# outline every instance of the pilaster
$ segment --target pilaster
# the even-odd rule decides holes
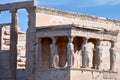
[[[35,80],[35,73],[36,61],[35,63],[36,57],[34,56],[36,56],[35,52],[36,54],[36,32],[35,28],[36,24],[36,7],[30,7],[25,9],[27,10],[27,11],[29,15],[28,16],[28,26],[29,26],[26,33],[26,58],[27,56],[26,65],[26,76],[27,80]]]

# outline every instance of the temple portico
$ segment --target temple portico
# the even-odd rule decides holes
[[[38,42],[40,38],[40,41],[42,41],[37,43],[37,44],[42,47],[36,48],[38,49],[36,54],[42,56],[37,56],[36,62],[38,62],[36,68],[37,66],[36,73],[37,77],[41,77],[40,79],[36,78],[39,80],[42,80],[42,78],[44,79],[42,75],[43,71],[46,75],[46,73],[52,76],[52,71],[57,70],[58,72],[55,76],[58,76],[59,72],[59,71],[63,71],[60,73],[69,74],[69,76],[75,76],[70,74],[72,70],[80,69],[78,70],[80,71],[84,71],[84,69],[89,71],[90,69],[92,72],[100,71],[101,69],[101,58],[103,53],[102,52],[102,48],[101,41],[104,41],[115,42],[114,39],[116,38],[117,34],[117,32],[109,32],[105,34],[104,31],[103,29],[94,29],[78,27],[78,26],[71,24],[73,25],[59,25],[55,27],[54,26],[42,27],[36,28],[36,38]],[[110,56],[107,57],[110,57],[110,68],[108,71],[108,72],[112,70],[114,74],[115,58],[115,53],[113,49],[114,45],[113,42],[110,49]],[[88,42],[92,42],[94,44],[93,55],[92,59],[93,61],[91,66],[89,65],[91,60],[88,54],[89,54],[88,46]],[[95,34],[94,35],[89,34],[90,31],[95,31],[91,34]],[[109,35],[109,39],[107,36],[106,38],[106,34]],[[39,58],[41,63],[40,65],[39,63]],[[95,35],[99,36],[98,37],[97,39]],[[62,79],[64,75],[62,75],[61,79]],[[86,33],[85,31],[87,31],[87,35]],[[47,30],[47,34],[46,32]],[[102,35],[102,39],[101,37]]]

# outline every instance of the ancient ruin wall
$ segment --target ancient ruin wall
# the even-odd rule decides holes
[[[99,29],[100,28],[107,29],[105,30],[115,31],[119,30],[120,32],[120,21],[116,20],[109,19],[105,18],[92,16],[80,14],[68,12],[60,11],[51,9],[41,8],[37,8],[36,13],[36,27],[46,26],[57,25],[73,24],[76,24],[80,26],[81,27],[97,28]],[[111,45],[110,42],[106,41],[103,41],[102,43],[103,47],[101,47],[105,50],[102,51],[103,54],[101,65],[102,68],[101,69],[109,70],[110,60],[109,50]],[[120,46],[119,48],[120,42],[120,37],[118,34],[117,42],[115,46],[116,46],[116,64],[115,71],[118,71],[119,74],[120,70],[119,67],[120,65],[119,66],[120,58],[119,60],[120,55]],[[88,44],[90,48],[89,51],[90,49],[89,53],[90,52],[89,56],[91,59],[90,61],[92,61],[91,55],[92,56],[93,55],[92,52],[93,46],[94,48],[93,44],[90,43]],[[90,62],[90,67],[92,64],[92,62]]]
[[[116,20],[109,19],[107,18],[92,16],[81,14],[69,12],[55,10],[51,9],[43,8],[37,8],[36,15],[36,26],[45,26],[56,25],[71,24],[77,24],[81,26],[81,27],[83,26],[87,27],[91,27],[92,29],[92,27],[103,28],[109,30],[120,30],[120,21]]]
[[[18,54],[17,52],[18,58],[18,68],[25,68],[25,56],[26,52],[25,54],[26,49],[25,45],[26,41],[26,34],[20,31],[20,28],[18,31],[18,39],[17,50]],[[10,50],[10,26],[8,25],[4,26],[2,26],[1,29],[1,50]]]

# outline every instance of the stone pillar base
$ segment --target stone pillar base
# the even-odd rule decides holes
[[[89,69],[84,69],[80,68],[82,69],[77,68],[79,69],[74,68],[68,69],[69,68],[62,69],[64,68],[60,69],[52,69],[54,68],[47,70],[43,70],[37,71],[36,78],[35,80],[107,80],[105,79],[110,80],[116,80],[117,78],[117,72],[105,71],[101,70]]]

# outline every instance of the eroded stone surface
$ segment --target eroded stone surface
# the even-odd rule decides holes
[[[37,7],[35,3],[36,2],[29,1],[18,3],[13,3],[2,5],[0,5],[0,11],[9,10],[11,11],[12,15],[12,29],[14,29],[16,33],[17,29],[16,30],[17,24],[17,9],[21,8],[25,8],[29,14],[28,19],[28,27],[26,35],[26,38],[24,33],[18,32],[18,42],[16,46],[16,35],[17,34],[12,34],[12,40],[15,40],[15,42],[12,42],[11,46],[12,48],[9,47],[11,41],[10,42],[10,27],[8,26],[2,26],[1,31],[1,50],[5,50],[16,51],[16,53],[19,56],[17,60],[18,62],[18,67],[24,67],[26,63],[24,63],[26,59],[24,59],[25,55],[25,49],[26,51],[26,55],[27,59],[26,64],[26,79],[29,80],[75,80],[73,79],[80,80],[119,80],[120,69],[119,66],[120,58],[119,60],[120,54],[120,49],[119,45],[120,41],[120,33],[119,35],[120,27],[120,21],[116,20],[112,20],[110,19],[92,16],[74,13],[61,11],[50,9]],[[102,47],[101,51],[97,50],[102,54],[102,57],[100,57],[98,69],[93,67],[94,62],[93,55],[94,57],[93,51],[97,52],[96,48],[97,40],[101,40],[101,42],[99,45],[101,49]],[[88,38],[86,44],[88,51],[87,49],[88,54],[87,55],[89,59],[89,63],[87,63],[87,67],[82,68],[84,61],[81,60],[85,57],[83,57],[82,52],[84,49],[82,49],[83,37]],[[111,69],[110,67],[111,61],[110,52],[111,43],[112,41],[116,42],[114,48],[114,53],[116,54],[115,67]],[[3,59],[0,63],[0,67],[6,70],[9,66],[11,67],[11,63],[10,66],[9,63],[15,62],[13,61],[8,61],[8,58],[11,58],[6,55],[1,54],[1,59]],[[56,59],[51,59],[51,58],[53,51],[57,51],[57,55],[59,58],[59,60],[57,60],[57,67],[55,67],[55,66],[51,68],[51,63]],[[54,43],[56,48],[50,48],[50,44]],[[9,70],[8,68],[8,73],[4,73],[9,75]],[[52,38],[56,39],[55,43]],[[26,44],[26,49],[25,46],[25,41],[27,41]],[[12,58],[14,58],[16,58],[15,54]],[[13,48],[13,46],[16,50],[17,47],[17,51],[15,50]],[[56,50],[51,50],[53,49],[58,49]],[[3,74],[2,78],[5,75]],[[8,65],[7,67],[5,66]]]

